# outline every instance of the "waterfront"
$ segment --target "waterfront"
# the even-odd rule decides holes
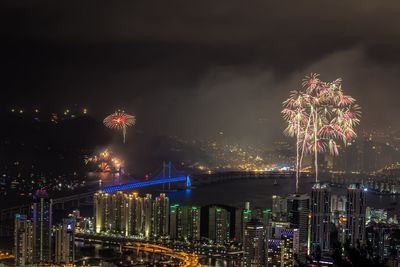
[[[206,185],[190,190],[186,190],[167,193],[172,203],[196,205],[202,206],[212,204],[222,204],[237,207],[243,207],[245,202],[249,202],[256,207],[272,207],[272,195],[279,195],[284,196],[295,192],[295,183],[294,179],[290,177],[285,178],[280,178],[277,185],[274,184],[275,180],[271,179],[264,179],[242,180]],[[367,194],[367,205],[376,208],[391,208],[399,212],[400,206],[398,202],[400,196],[392,195],[379,195],[372,192]],[[300,193],[310,193],[313,182],[313,177],[303,177],[300,183]],[[332,194],[343,195],[347,194],[345,188],[332,188]]]

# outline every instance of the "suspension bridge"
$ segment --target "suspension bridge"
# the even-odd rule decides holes
[[[158,185],[164,185],[168,184],[170,190],[171,183],[175,183],[184,182],[186,188],[191,188],[191,181],[189,176],[185,175],[174,167],[171,162],[167,163],[163,162],[162,170],[156,175],[152,178],[148,180],[142,181],[137,179],[133,179],[128,177],[124,178],[127,180],[131,180],[132,182],[122,183],[122,169],[119,170],[118,183],[117,185],[111,185],[102,187],[99,191],[106,193],[111,193],[119,191],[123,191],[135,189],[143,187],[146,187]]]

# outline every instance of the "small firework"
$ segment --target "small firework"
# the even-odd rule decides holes
[[[116,111],[116,112],[106,117],[103,122],[105,126],[111,129],[120,130],[122,131],[123,137],[123,141],[125,144],[126,132],[126,128],[135,125],[136,121],[136,120],[135,116],[127,114],[123,111]]]
[[[99,164],[98,167],[101,172],[110,172],[111,170],[110,166],[105,162],[103,162]]]

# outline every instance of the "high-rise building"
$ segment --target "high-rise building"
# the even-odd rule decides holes
[[[112,224],[111,229],[116,233],[123,235],[127,235],[127,224],[128,220],[127,213],[127,195],[121,191],[116,192],[118,193],[112,194],[111,200],[112,202]]]
[[[267,254],[267,266],[288,267],[294,266],[295,256],[299,250],[298,245],[299,233],[298,229],[286,228],[285,229],[285,225],[277,224],[279,225],[273,225],[273,230],[274,234],[272,239],[268,239],[267,246],[268,249]]]
[[[282,221],[286,220],[287,214],[287,199],[277,195],[273,195],[272,198],[272,218],[277,221]]]
[[[290,267],[294,265],[294,256],[296,248],[296,245],[294,241],[296,240],[299,233],[296,229],[287,229],[281,232],[282,248],[282,265],[280,266],[286,267]]]
[[[235,236],[237,240],[243,244],[244,240],[244,230],[246,226],[247,222],[248,222],[252,219],[253,215],[249,205],[243,209],[236,209],[235,212]]]
[[[304,194],[301,195],[295,194],[287,196],[287,206],[289,221],[292,227],[299,229],[300,235],[300,242],[306,243],[308,236],[308,221],[310,209],[309,208],[309,203],[310,199],[308,195]]]
[[[325,184],[316,183],[312,188],[311,195],[311,202],[310,243],[311,254],[329,253],[330,249],[330,239],[331,207],[331,192],[329,187]]]
[[[201,209],[198,207],[193,206],[191,207],[186,207],[184,210],[184,214],[188,213],[184,217],[184,223],[183,221],[184,229],[184,238],[185,238],[191,242],[199,241],[200,239],[200,233]]]
[[[160,238],[167,237],[169,234],[169,198],[163,193],[161,193],[159,197],[156,198],[153,204],[154,208],[153,207],[154,221],[154,236],[157,237],[162,237]]]
[[[182,224],[183,218],[183,214],[182,209],[181,209],[179,204],[175,204],[170,206],[170,221],[169,225],[170,227],[169,235],[171,239],[176,240],[181,240],[182,238],[182,231],[183,226]]]
[[[263,224],[254,219],[247,222],[244,231],[244,247],[243,266],[248,267],[257,267],[265,265],[265,230]]]
[[[169,234],[171,239],[182,240],[193,242],[200,240],[200,208],[192,206],[182,206],[175,204],[176,205],[171,205],[170,210],[170,230]]]
[[[290,222],[292,229],[298,229],[299,233],[299,245],[298,243],[299,251],[299,259],[304,260],[307,253],[308,239],[309,227],[310,199],[308,195],[304,194],[294,194],[288,196],[287,199],[288,221]]]
[[[289,222],[273,221],[271,223],[271,238],[274,239],[280,239],[281,235],[282,232],[288,229],[291,229],[291,225]]]
[[[136,192],[129,195],[127,201],[127,223],[128,235],[132,235],[139,236],[144,234],[144,209],[143,205],[144,203],[142,198],[141,198]]]
[[[230,237],[230,212],[224,208],[215,206],[209,207],[208,230],[208,235],[209,239],[214,241],[217,245],[222,245],[229,241]]]
[[[279,239],[269,239],[267,242],[267,266],[270,267],[281,267],[283,263],[283,257],[282,253],[283,249],[283,240]]]
[[[266,239],[270,239],[271,237],[272,218],[272,216],[271,209],[267,208],[262,210],[261,219],[262,224],[264,225],[265,235]]]
[[[33,249],[33,263],[50,263],[52,259],[51,246],[51,240],[52,218],[52,201],[45,190],[41,189],[37,190],[34,196],[34,202],[32,206],[33,235],[34,244]]]
[[[351,246],[356,247],[365,244],[365,234],[366,212],[366,197],[367,189],[359,184],[351,184],[347,190],[347,208],[346,206],[347,214],[347,222],[346,226],[347,230],[347,237],[349,241]]]
[[[105,232],[111,230],[112,225],[111,214],[112,209],[111,194],[99,192],[94,194],[94,207],[95,223],[95,227],[96,233]]]
[[[64,219],[62,224],[55,227],[53,235],[54,235],[54,259],[56,264],[64,265],[73,264],[75,260],[75,223],[76,223],[74,218],[67,218],[69,219]]]
[[[33,247],[34,243],[33,234],[33,226],[31,220],[28,219],[26,215],[16,214],[15,220],[14,237],[14,244],[15,266],[24,266],[29,265],[33,263]]]
[[[146,194],[145,198],[143,200],[144,229],[144,234],[147,239],[153,236],[154,234],[154,223],[153,210],[153,206],[152,195],[150,194]]]

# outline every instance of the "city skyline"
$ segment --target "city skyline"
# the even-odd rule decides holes
[[[348,267],[357,266],[400,267],[400,125],[399,120],[400,48],[400,2],[392,0],[374,2],[357,0],[351,2],[306,0],[293,2],[256,0],[251,2],[232,0],[189,2],[184,0],[131,2],[23,0],[5,0],[0,4],[2,43],[0,117],[3,127],[0,133],[0,266],[75,266],[122,267],[126,266],[247,267]]]

